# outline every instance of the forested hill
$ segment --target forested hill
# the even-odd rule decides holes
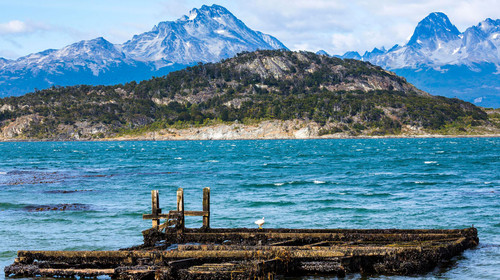
[[[457,123],[473,126],[488,122],[488,115],[479,108],[461,100],[432,96],[419,90],[402,78],[369,63],[347,59],[341,59],[305,52],[277,51],[259,51],[250,53],[243,53],[219,63],[202,64],[139,83],[134,82],[112,86],[88,86],[58,87],[30,93],[20,97],[9,97],[0,100],[0,124],[3,139],[87,139],[112,136],[142,129],[158,129],[181,125],[186,126],[238,121],[242,123],[273,119],[282,120],[302,120],[319,124],[322,128],[322,134],[345,132],[372,135],[397,134],[408,128],[436,130]]]

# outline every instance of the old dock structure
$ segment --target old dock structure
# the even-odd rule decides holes
[[[159,191],[152,191],[152,213],[143,215],[143,219],[152,219],[152,228],[143,231],[144,244],[131,248],[114,251],[19,251],[14,263],[4,269],[6,276],[95,277],[105,275],[119,279],[273,279],[278,275],[311,275],[322,274],[342,277],[348,273],[408,275],[428,272],[441,263],[478,244],[477,230],[473,228],[445,230],[361,229],[258,229],[238,228],[234,229],[210,228],[210,188],[203,189],[203,211],[185,211],[184,206],[184,196],[182,188],[177,191],[177,209],[163,214],[159,204]],[[203,216],[203,224],[202,228],[192,229],[185,227],[185,216]]]

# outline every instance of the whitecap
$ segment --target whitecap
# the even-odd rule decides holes
[[[1,172],[0,170],[0,175],[6,175],[8,173],[6,172]]]
[[[325,184],[326,182],[325,181],[315,180],[312,182],[315,184]]]
[[[437,151],[436,154],[441,154],[445,153],[445,151]]]
[[[280,186],[284,185],[284,183],[274,183],[275,186]]]
[[[418,184],[425,184],[425,182],[423,181],[416,181],[413,183]]]
[[[423,163],[428,164],[435,164],[438,162],[436,161],[426,161]]]
[[[181,157],[177,157],[174,159],[179,160],[184,159]]]
[[[216,163],[220,161],[217,160],[209,160],[206,162]]]

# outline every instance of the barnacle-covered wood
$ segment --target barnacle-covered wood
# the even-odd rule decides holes
[[[478,244],[477,230],[473,228],[450,230],[410,230],[388,229],[361,230],[293,229],[185,229],[182,233],[174,228],[168,228],[163,231],[152,229],[144,231],[144,244],[136,247],[114,251],[18,251],[18,257],[13,264],[5,268],[5,276],[84,277],[94,277],[105,275],[118,279],[153,279],[158,280],[181,279],[273,279],[277,275],[294,275],[323,274],[342,277],[349,273],[405,275],[425,273],[433,269],[441,262],[447,260]]]

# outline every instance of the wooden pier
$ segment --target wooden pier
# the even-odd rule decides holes
[[[177,191],[177,209],[164,214],[159,206],[158,191],[152,191],[152,214],[144,214],[143,219],[152,219],[152,228],[143,231],[144,244],[131,248],[114,251],[19,251],[18,256],[13,264],[5,268],[5,276],[84,277],[93,277],[105,275],[118,279],[153,279],[157,280],[180,279],[273,279],[278,275],[315,275],[320,274],[342,277],[349,273],[403,275],[412,275],[430,271],[442,262],[447,260],[478,244],[477,230],[473,228],[448,230],[356,229],[252,229],[241,228],[233,229],[210,229],[210,188],[203,189],[203,211],[188,211],[184,209],[184,197],[182,188]],[[185,228],[185,216],[203,216],[203,227],[195,229]]]

